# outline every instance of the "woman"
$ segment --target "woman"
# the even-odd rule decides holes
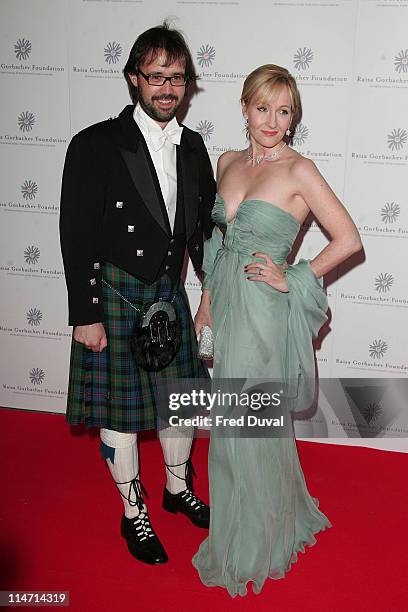
[[[360,237],[351,218],[312,162],[287,146],[301,117],[301,102],[295,80],[286,69],[273,65],[264,65],[252,72],[245,81],[241,101],[250,144],[247,150],[225,152],[219,159],[217,171],[218,193],[212,215],[218,227],[205,245],[204,270],[206,274],[200,307],[195,322],[197,333],[205,323],[212,327],[214,335],[214,379],[271,378],[286,381],[289,389],[286,406],[293,412],[305,410],[313,401],[315,376],[312,340],[326,319],[327,301],[319,279],[361,248]],[[203,582],[210,586],[224,586],[232,596],[246,594],[247,583],[253,580],[253,590],[259,593],[267,577],[281,578],[297,558],[297,553],[316,542],[313,534],[332,526],[308,492],[298,458],[295,441],[293,434],[279,438],[265,437],[260,439],[212,435],[209,458],[211,513],[209,536],[201,545],[193,560]],[[295,266],[286,266],[285,261],[302,224],[310,211],[331,237],[329,244],[310,262],[302,260]]]

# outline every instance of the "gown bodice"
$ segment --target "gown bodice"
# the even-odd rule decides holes
[[[212,328],[214,335],[214,376],[222,378],[261,377],[281,378],[295,386],[298,391],[291,407],[292,412],[302,412],[313,396],[314,390],[315,368],[312,341],[327,318],[326,313],[328,306],[321,280],[317,279],[310,266],[310,262],[303,259],[284,269],[289,292],[282,292],[262,281],[250,282],[244,266],[254,262],[266,262],[261,253],[269,255],[276,264],[281,265],[285,263],[300,229],[300,223],[288,212],[268,201],[255,199],[246,199],[240,203],[232,220],[227,221],[225,200],[217,193],[211,217],[223,234],[214,230],[211,238],[205,242],[203,268],[205,273],[204,288],[209,289],[211,297]]]
[[[226,216],[226,204],[221,195],[217,194],[212,214],[213,219],[224,235],[224,248],[245,255],[251,255],[254,251],[267,252],[276,263],[283,264],[286,260],[300,227],[300,223],[291,214],[279,207],[265,200],[249,199],[243,200],[239,205],[233,220],[228,222]]]

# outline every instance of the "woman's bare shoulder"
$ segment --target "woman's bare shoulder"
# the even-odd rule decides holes
[[[300,153],[293,149],[288,147],[290,154],[290,161],[292,162],[293,168],[300,169],[310,168],[315,166],[314,162],[310,159],[304,156]]]
[[[314,178],[320,175],[320,174],[314,162],[310,159],[306,157],[294,150],[290,148],[290,155],[288,159],[290,163],[290,170],[293,175],[299,178],[309,179]]]
[[[235,160],[240,159],[238,158],[242,157],[243,151],[233,150],[228,150],[230,151],[226,151],[219,157],[218,162],[218,164],[225,165],[230,163]]]
[[[217,176],[220,177],[225,171],[234,161],[238,161],[242,157],[243,151],[230,150],[225,152],[218,158],[217,167]]]

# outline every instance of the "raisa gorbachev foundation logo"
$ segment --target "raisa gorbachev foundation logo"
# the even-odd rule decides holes
[[[292,138],[292,142],[294,146],[299,146],[304,144],[309,135],[309,131],[308,127],[301,123],[299,123],[296,127],[295,132]]]
[[[395,128],[387,135],[388,148],[394,151],[399,151],[403,148],[406,143],[408,138],[408,134],[406,130],[401,128]]]
[[[304,47],[298,49],[293,56],[293,60],[294,68],[299,71],[303,71],[308,69],[313,59],[313,52],[310,48]]]
[[[196,131],[200,133],[204,141],[209,141],[214,131],[214,125],[212,122],[205,120],[201,120],[196,127]]]
[[[389,273],[381,273],[375,277],[375,290],[380,293],[385,293],[390,291],[392,286],[394,282],[394,277]]]
[[[371,402],[361,410],[362,415],[368,424],[374,423],[380,416],[382,412],[381,406],[376,402]]]
[[[32,384],[37,385],[41,385],[43,382],[45,378],[45,373],[43,369],[36,367],[35,367],[30,370],[29,375],[29,379]]]
[[[393,202],[387,202],[381,209],[380,213],[382,222],[386,224],[391,223],[391,224],[395,222],[400,214],[400,207],[397,203]]]
[[[375,339],[369,346],[369,356],[375,359],[378,359],[383,357],[388,349],[388,346],[386,342],[380,339]]]
[[[394,67],[396,72],[400,74],[408,72],[408,49],[404,49],[406,50],[402,50],[395,56],[394,61]]]
[[[197,61],[200,67],[204,67],[206,68],[210,66],[213,62],[215,58],[216,54],[215,48],[212,46],[207,44],[201,46],[197,53]]]
[[[105,62],[109,64],[114,64],[118,63],[122,53],[122,47],[118,42],[114,41],[108,43],[104,49]]]
[[[32,46],[30,41],[24,38],[19,38],[16,42],[14,46],[14,51],[15,55],[18,60],[26,60],[28,59],[32,49]]]
[[[33,113],[29,111],[25,111],[21,112],[17,119],[18,124],[20,131],[25,132],[27,132],[32,130],[35,123],[35,117]]]
[[[25,249],[24,254],[24,258],[27,264],[34,264],[38,263],[40,256],[40,249],[34,245],[30,245]]]
[[[36,196],[38,189],[38,187],[35,181],[30,180],[26,180],[21,186],[21,193],[24,199],[27,200],[33,200]]]
[[[42,313],[38,308],[34,307],[35,308],[30,308],[28,312],[26,314],[27,321],[29,325],[34,326],[38,326],[41,324],[42,318],[43,317]]]

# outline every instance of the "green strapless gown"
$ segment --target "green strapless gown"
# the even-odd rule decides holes
[[[247,281],[243,265],[256,260],[252,255],[253,251],[268,253],[276,263],[284,263],[300,228],[299,222],[287,212],[264,200],[246,200],[241,203],[233,221],[227,224],[224,201],[218,194],[212,215],[224,238],[217,232],[206,242],[203,268],[206,274],[205,285],[210,291],[214,339],[214,378],[284,379],[297,381],[296,393],[291,393],[290,410],[296,413],[308,408],[314,397],[315,369],[312,340],[326,319],[327,301],[321,285],[312,272],[309,262],[303,260],[286,270],[289,293],[279,292],[265,283]],[[275,579],[282,578],[296,560],[298,552],[317,542],[313,534],[332,526],[326,516],[317,509],[318,501],[309,495],[300,465],[294,435],[278,438],[242,438],[211,435],[209,456],[209,474],[211,515],[209,536],[202,543],[192,561],[205,585],[226,587],[231,596],[247,594],[247,582],[253,581],[253,590],[259,593],[267,577]]]

